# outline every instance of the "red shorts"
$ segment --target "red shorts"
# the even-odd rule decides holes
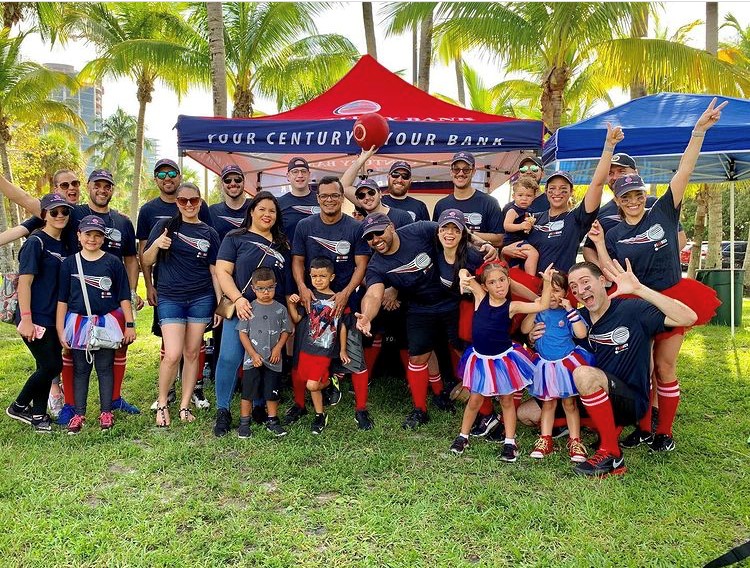
[[[329,370],[331,362],[330,358],[325,356],[309,354],[303,351],[299,353],[297,369],[298,376],[303,380],[321,382],[328,379],[330,375]]]

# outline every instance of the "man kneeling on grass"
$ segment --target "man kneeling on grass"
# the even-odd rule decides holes
[[[589,329],[587,338],[580,341],[595,355],[597,367],[584,366],[574,369],[573,377],[581,399],[600,436],[600,447],[591,459],[576,466],[574,472],[579,475],[599,477],[626,472],[623,456],[618,444],[618,437],[623,426],[637,423],[647,410],[650,403],[649,367],[651,338],[668,327],[691,326],[697,319],[695,312],[684,304],[642,285],[633,273],[628,260],[624,270],[619,263],[610,261],[603,267],[604,273],[594,263],[584,262],[573,265],[568,274],[570,288],[583,307],[580,312]],[[605,276],[617,284],[617,291],[608,297],[605,288]],[[622,295],[638,296],[636,298],[616,298]]]

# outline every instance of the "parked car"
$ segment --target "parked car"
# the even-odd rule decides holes
[[[686,245],[680,252],[680,260],[681,268],[684,272],[687,270],[690,260],[691,251],[694,243],[692,241],[688,241]],[[701,253],[699,265],[699,268],[704,265],[708,250],[708,241],[703,241],[701,248]]]
[[[741,269],[743,265],[747,247],[747,241],[735,241],[734,245],[735,255],[735,268]],[[693,242],[688,242],[684,248],[680,252],[680,261],[682,270],[686,271],[689,263]],[[722,241],[721,246],[722,268],[728,269],[730,266],[730,241]],[[701,248],[700,260],[698,268],[704,268],[708,251],[708,241],[703,241]]]

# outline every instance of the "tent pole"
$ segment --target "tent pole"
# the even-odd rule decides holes
[[[730,220],[730,253],[729,257],[730,269],[730,309],[731,313],[730,318],[731,336],[735,337],[735,247],[734,243],[735,239],[735,233],[734,229],[735,225],[734,215],[735,199],[735,183],[733,179],[730,184],[730,202],[729,206]]]

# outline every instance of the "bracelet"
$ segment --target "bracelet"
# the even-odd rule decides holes
[[[697,137],[701,138],[705,136],[705,131],[702,131],[704,132],[694,130],[691,132],[691,136],[693,137]]]
[[[135,322],[125,322],[125,327],[128,328],[135,328]]]
[[[580,312],[576,309],[573,309],[565,313],[568,320],[572,323],[574,323],[581,320]]]

